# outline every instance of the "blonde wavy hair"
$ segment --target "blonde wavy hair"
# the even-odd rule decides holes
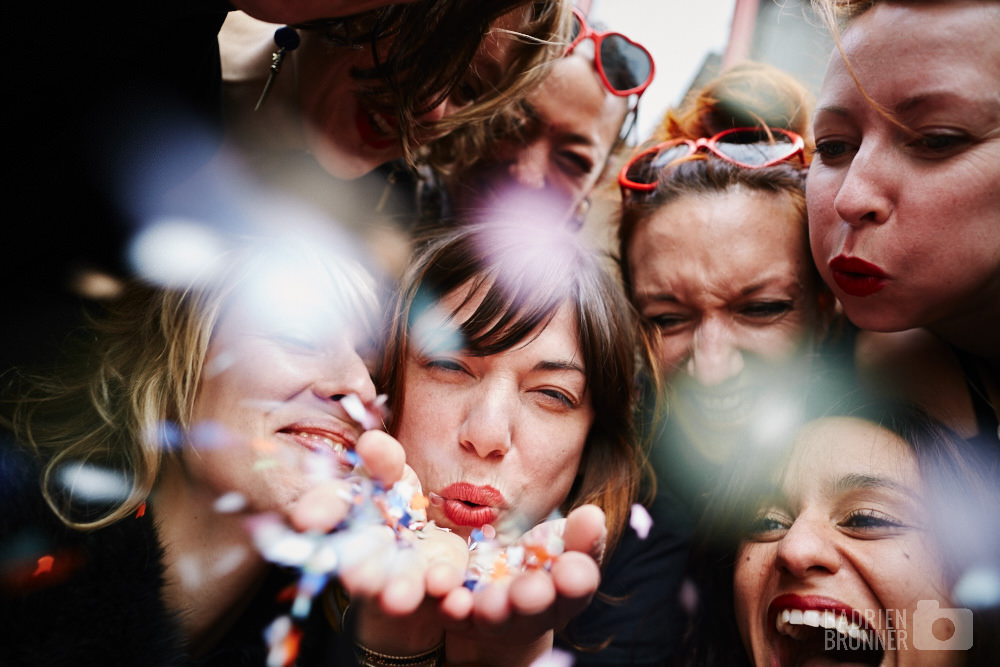
[[[210,340],[229,303],[263,270],[306,270],[319,284],[328,286],[328,295],[374,339],[378,304],[371,275],[358,264],[326,253],[315,244],[297,241],[269,239],[265,241],[240,241],[187,284],[176,287],[162,287],[138,280],[128,285],[123,295],[110,303],[102,317],[93,317],[85,337],[58,373],[27,375],[20,379],[7,423],[21,443],[31,448],[43,464],[42,491],[53,511],[66,525],[83,530],[105,526],[134,513],[152,492],[164,459],[183,443],[191,427]],[[90,507],[81,515],[79,498],[59,480],[62,467],[70,464],[99,466],[121,476],[129,486],[126,495],[96,510]]]

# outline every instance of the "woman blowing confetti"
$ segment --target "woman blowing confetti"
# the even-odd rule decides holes
[[[362,430],[377,397],[363,356],[371,344],[376,303],[370,277],[362,268],[325,252],[323,244],[276,240],[229,249],[185,285],[134,284],[84,339],[89,349],[77,371],[19,381],[8,423],[12,436],[0,451],[0,506],[5,629],[15,639],[2,649],[17,664],[264,664],[268,653],[295,643],[296,631],[269,642],[263,630],[289,608],[278,593],[297,580],[263,558],[275,526],[325,530],[339,523],[345,536],[364,531],[354,518],[375,495],[372,478],[388,487],[404,473],[402,449],[383,432]],[[359,567],[342,558],[336,572],[348,584]]]

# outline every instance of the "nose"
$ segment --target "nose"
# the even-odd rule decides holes
[[[887,149],[878,149],[872,144],[863,143],[847,167],[834,199],[834,209],[842,220],[852,227],[860,227],[867,224],[883,224],[888,218],[892,209],[892,183],[896,169],[893,165],[880,161],[880,156]]]
[[[437,122],[454,113],[454,111],[448,99],[445,99],[436,106],[417,116],[416,119],[419,123],[426,124]]]
[[[373,401],[377,395],[369,370],[363,359],[348,342],[344,342],[328,355],[325,361],[317,368],[323,376],[314,385],[314,392],[322,398],[338,401],[348,394],[355,394],[365,403]]]
[[[799,578],[804,578],[810,574],[837,573],[840,565],[840,556],[830,536],[825,534],[829,530],[824,519],[820,517],[808,517],[800,515],[779,542],[776,565],[779,570]]]
[[[460,427],[458,436],[460,446],[467,451],[471,452],[484,459],[501,459],[511,449],[515,405],[509,391],[497,384],[480,387],[478,391],[469,394],[464,419]]]
[[[739,374],[744,368],[743,354],[736,343],[735,337],[730,327],[718,318],[712,317],[704,320],[699,324],[692,337],[690,353],[687,364],[687,371],[690,376],[704,386],[716,386]]]
[[[518,184],[523,187],[537,190],[545,188],[547,181],[548,153],[546,147],[539,142],[533,142],[520,147],[512,157],[508,169],[510,177]]]

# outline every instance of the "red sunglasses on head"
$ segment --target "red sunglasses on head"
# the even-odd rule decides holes
[[[652,56],[646,48],[618,32],[597,32],[588,25],[584,15],[579,9],[574,7],[571,41],[564,55],[569,55],[585,38],[593,40],[595,47],[594,62],[601,79],[607,90],[616,96],[641,95],[651,83],[655,72],[655,67]]]
[[[805,165],[803,137],[787,129],[760,127],[746,127],[726,130],[710,138],[669,140],[639,153],[628,162],[619,173],[619,183],[622,188],[648,192],[656,188],[662,170],[681,160],[704,150],[721,159],[741,167],[749,169],[768,167],[798,157]]]

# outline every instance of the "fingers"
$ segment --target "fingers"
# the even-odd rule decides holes
[[[455,533],[428,526],[420,532],[420,537],[414,540],[414,545],[426,564],[424,579],[427,595],[438,598],[443,597],[454,589],[462,587],[468,563],[468,547],[465,541]]]
[[[604,512],[595,505],[584,505],[570,512],[567,518],[563,536],[566,551],[581,552],[588,555],[598,563],[602,562],[606,545],[607,533],[606,522]]]
[[[347,514],[349,509],[349,503],[346,499],[347,486],[344,482],[337,480],[332,480],[320,484],[306,492],[290,507],[287,514],[289,523],[294,529],[302,532],[313,531],[324,533],[328,532],[341,522]]]
[[[386,526],[367,526],[355,528],[348,533],[338,533],[336,539],[343,540],[338,551],[341,560],[338,575],[341,582],[352,597],[374,598],[382,592],[391,573],[391,564],[396,548],[395,535],[391,529]]]
[[[556,602],[557,590],[552,577],[541,571],[536,572],[529,572],[513,580],[509,588],[509,603],[511,611],[517,614],[525,616],[535,616],[541,614]]]
[[[425,592],[424,573],[419,556],[414,549],[406,549],[396,553],[388,566],[391,571],[384,587],[379,596],[381,611],[389,616],[403,616],[414,612],[425,598]]]
[[[356,452],[360,455],[366,469],[373,478],[378,480],[388,487],[401,479],[405,471],[405,454],[401,444],[386,432],[369,430],[365,432],[359,437],[356,447]]]
[[[554,587],[561,599],[571,600],[589,600],[597,590],[601,579],[599,566],[591,557],[579,552],[567,552],[560,556],[552,566],[551,575]]]

